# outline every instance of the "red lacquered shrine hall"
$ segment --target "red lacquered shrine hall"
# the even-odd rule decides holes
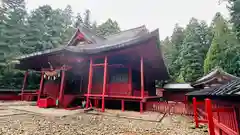
[[[16,67],[22,70],[26,70],[25,79],[26,80],[29,71],[33,71],[41,73],[42,75],[38,92],[37,106],[42,107],[58,106],[60,107],[67,108],[86,100],[86,107],[88,108],[94,105],[102,108],[103,112],[105,108],[105,103],[109,102],[112,100],[121,100],[122,111],[123,110],[125,101],[132,101],[139,102],[140,111],[143,111],[144,103],[150,100],[159,99],[156,95],[155,82],[157,80],[167,80],[169,77],[159,46],[159,35],[158,30],[150,32],[143,26],[128,30],[105,37],[99,36],[86,27],[79,27],[68,43],[62,47],[35,53],[23,56],[18,59],[20,63]],[[25,95],[24,88],[26,81],[24,81],[22,95]]]

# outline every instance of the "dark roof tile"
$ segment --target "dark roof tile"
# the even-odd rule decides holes
[[[148,34],[148,31],[144,25],[139,27],[131,29],[130,29],[123,31],[120,32],[109,36],[105,37],[108,41],[117,41],[125,39],[131,38],[142,35]]]
[[[240,79],[235,79],[237,80],[233,80],[227,83],[226,84],[211,88],[203,89],[201,90],[188,93],[185,95],[192,96],[197,96],[201,95],[208,96],[232,96],[236,95],[240,96]]]
[[[107,39],[105,40],[101,38],[98,39],[96,43],[86,44],[75,46],[71,46],[67,45],[62,47],[57,48],[43,51],[30,54],[22,56],[16,59],[18,59],[19,60],[32,57],[37,56],[44,54],[49,54],[53,53],[57,51],[62,51],[66,50],[67,51],[83,53],[88,54],[92,54],[101,52],[106,51],[112,50],[113,49],[117,49],[132,45],[145,41],[153,37],[157,37],[159,36],[158,29],[150,33],[146,30],[145,26],[144,26],[126,31],[121,32],[112,36],[113,39]],[[95,40],[98,38],[94,37],[94,41]],[[74,37],[74,35],[71,40],[72,41]],[[124,37],[124,33],[126,34]],[[71,42],[67,43],[70,44],[70,43]],[[82,28],[85,29],[87,28]],[[76,35],[77,31],[75,34]]]
[[[99,44],[88,44],[80,46],[69,46],[65,48],[67,50],[73,52],[80,52],[90,54],[102,52],[125,47],[132,45],[136,45],[134,44],[146,41],[155,36],[155,37],[158,36],[158,30],[155,30],[155,31],[143,35],[139,35],[131,38],[125,38],[114,40],[107,40]]]

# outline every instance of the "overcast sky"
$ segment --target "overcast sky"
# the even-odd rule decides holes
[[[103,22],[110,18],[118,22],[122,30],[140,26],[141,25],[146,25],[148,29],[152,30],[158,28],[160,33],[160,38],[162,39],[167,36],[171,35],[174,25],[177,23],[185,27],[191,17],[194,17],[201,20],[204,20],[210,23],[213,17],[216,12],[220,12],[227,18],[229,18],[228,11],[226,7],[226,2],[219,5],[218,0],[27,0],[27,7],[29,11],[38,7],[38,6],[47,4],[52,6],[54,8],[65,8],[67,4],[71,5],[74,13],[80,12],[83,13],[86,9],[90,9],[91,13],[91,21],[97,20],[98,24]]]

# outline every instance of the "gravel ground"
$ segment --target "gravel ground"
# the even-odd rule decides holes
[[[207,129],[193,129],[193,124],[189,118],[182,116],[175,115],[167,116],[160,122],[153,122],[138,120],[129,119],[114,117],[99,115],[95,115],[85,114],[81,113],[81,114],[69,116],[61,117],[57,117],[43,116],[32,114],[24,114],[0,117],[0,134],[3,135],[207,135],[207,132],[203,131]]]

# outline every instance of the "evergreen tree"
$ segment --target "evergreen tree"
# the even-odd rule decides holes
[[[90,16],[91,14],[90,10],[87,9],[84,14],[84,21],[83,22],[86,27],[91,28]]]
[[[71,25],[72,25],[72,11],[70,6],[67,6],[64,10],[58,9],[54,10],[48,5],[44,5],[31,12],[31,14],[28,18],[27,29],[28,31],[25,40],[25,42],[29,49],[23,49],[24,54],[25,53],[30,53],[38,51],[42,51],[48,49],[55,48],[65,44],[69,40],[72,35],[74,30]]]
[[[46,21],[47,33],[47,37],[46,37],[48,44],[49,49],[56,48],[62,45],[63,45],[64,41],[66,41],[66,37],[68,37],[68,34],[67,36],[66,31],[68,27],[68,20],[67,22],[65,18],[67,15],[62,13],[64,12],[60,9],[56,9],[58,10],[52,10],[51,16],[50,16],[49,20]]]
[[[73,34],[74,32],[74,28],[72,27],[73,23],[73,19],[72,14],[73,14],[72,9],[70,5],[67,5],[67,6],[59,16],[60,16],[64,17],[62,18],[63,22],[62,23],[63,27],[59,28],[62,29],[62,32],[60,32],[61,37],[60,38],[62,39],[62,43],[60,44],[66,44],[69,40]]]
[[[0,6],[0,30],[1,28],[0,33],[0,68],[4,66],[6,64],[6,60],[5,57],[10,50],[8,46],[5,42],[5,36],[4,34],[6,30],[6,23],[5,25],[6,17],[5,8],[2,6]]]
[[[16,83],[16,78],[11,78],[13,77],[8,74],[5,73],[9,73],[13,74],[14,72],[13,67],[11,62],[12,58],[17,56],[20,55],[20,48],[24,47],[23,40],[25,36],[25,18],[27,14],[25,7],[25,3],[24,0],[2,0],[0,4],[0,33],[0,87],[2,86],[3,82],[5,87],[7,83],[8,85],[7,86],[14,84],[14,80]],[[6,84],[4,81],[5,80]]]
[[[169,37],[167,36],[164,40],[160,42],[160,45],[162,46],[160,46],[164,56],[164,59],[166,63],[168,68],[170,67],[171,61],[171,52],[170,54],[171,51],[169,50],[173,49],[170,47],[172,47],[171,42]]]
[[[98,22],[94,21],[91,27],[94,32],[96,33],[97,29],[97,23]]]
[[[208,27],[207,23],[204,21],[202,21],[200,22],[199,31],[202,31],[199,33],[200,39],[200,41],[202,45],[201,49],[202,49],[201,51],[203,52],[201,58],[202,56],[204,60],[205,58],[210,46],[211,46],[211,44],[213,37],[212,27]]]
[[[51,46],[49,43],[49,39],[50,35],[48,33],[48,28],[47,26],[48,20],[51,20],[52,12],[53,12],[51,7],[49,5],[45,5],[39,7],[33,11],[32,11],[27,20],[28,20],[27,27],[27,32],[25,40],[25,44],[26,44],[28,48],[32,48],[30,49],[23,49],[22,52],[25,53],[31,53],[48,49],[49,48],[51,48]]]
[[[204,47],[202,43],[202,40],[201,35],[204,35],[203,30],[201,30],[201,26],[197,19],[193,18],[192,18],[186,28],[185,33],[185,37],[183,41],[183,46],[181,50],[180,61],[182,62],[181,67],[181,71],[179,76],[181,76],[181,78],[184,78],[184,81],[189,82],[194,81],[203,75],[203,65],[204,57],[202,56],[205,56],[203,49]]]
[[[172,76],[173,80],[174,80],[178,77],[180,73],[179,69],[181,68],[181,62],[179,58],[180,54],[180,51],[182,47],[184,36],[184,29],[176,24],[172,35],[171,38],[171,48],[169,53],[171,56],[169,68],[170,75]]]
[[[74,23],[74,27],[77,28],[84,23],[83,22],[83,21],[80,13],[77,13],[76,19]]]
[[[71,25],[72,25],[73,20],[72,15],[73,14],[72,7],[69,5],[67,5],[65,9],[64,9],[62,13],[63,21],[65,22],[63,22],[66,28],[64,29],[66,29]]]
[[[120,28],[117,22],[110,19],[107,20],[107,21],[97,27],[96,33],[99,35],[104,36],[108,36],[112,34],[114,34],[120,32]]]
[[[223,69],[227,72],[231,74],[236,76],[240,76],[240,45],[238,41],[235,40],[238,40],[234,37],[237,35],[231,34],[229,38],[230,39],[228,44],[231,46],[226,48],[228,49],[225,50],[225,56]]]
[[[2,3],[2,7],[0,8],[4,9],[3,13],[1,13],[1,18],[3,19],[1,25],[4,28],[2,29],[1,30],[1,45],[6,47],[10,49],[9,50],[6,54],[5,52],[5,60],[8,59],[10,59],[15,56],[20,55],[20,47],[21,49],[24,45],[23,43],[23,39],[25,36],[25,18],[27,14],[25,7],[25,3],[24,0],[3,0]],[[4,17],[5,15],[5,19]]]
[[[181,66],[181,62],[179,58],[180,54],[180,50],[181,50],[184,37],[184,29],[176,24],[172,34],[171,38],[167,37],[163,40],[165,41],[161,41],[162,49],[164,53],[164,57],[171,77],[171,80],[176,81],[176,79],[179,75]]]
[[[224,48],[225,50],[227,46],[226,43],[229,39],[230,30],[228,28],[226,20],[223,17],[220,13],[217,13],[214,18],[212,24],[214,37],[212,42],[211,46],[208,51],[207,56],[204,63],[204,73],[206,74],[210,72],[213,68],[218,67],[223,67],[224,53]]]
[[[233,29],[236,33],[237,39],[240,40],[240,0],[228,0],[229,4],[228,9],[229,7],[231,17],[231,21],[233,24]]]
[[[230,73],[237,75],[239,75],[239,56],[235,55],[240,53],[240,49],[238,44],[236,39],[231,31],[228,27],[227,21],[226,21],[220,13],[217,13],[214,18],[213,21],[213,31],[214,37],[211,46],[208,51],[207,56],[204,62],[204,72],[205,74],[209,73],[213,68],[220,67],[224,70]]]

